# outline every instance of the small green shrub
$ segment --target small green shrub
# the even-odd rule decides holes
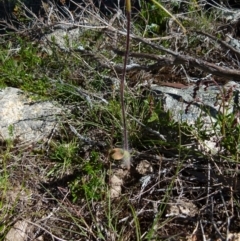
[[[240,145],[240,126],[238,122],[238,118],[237,114],[229,113],[231,114],[225,114],[221,113],[217,115],[217,120],[215,124],[214,129],[220,131],[220,133],[218,136],[218,143],[217,144],[223,152],[224,151],[227,155],[231,155],[231,156],[234,160],[239,161]]]
[[[105,178],[102,165],[100,161],[99,160],[99,156],[98,152],[92,151],[90,154],[90,160],[86,161],[87,160],[82,160],[81,168],[81,172],[80,176],[76,177],[73,181],[69,183],[71,194],[73,198],[73,202],[75,202],[80,198],[85,198],[90,201],[93,200],[98,200],[102,199],[105,191]]]
[[[142,4],[142,6],[140,14],[140,20],[137,24],[137,25],[140,24],[140,26],[146,26],[146,30],[148,35],[157,34],[161,34],[166,30],[166,26],[168,14],[166,12],[159,8],[151,2],[147,2],[145,0]],[[141,24],[139,23],[142,22]]]

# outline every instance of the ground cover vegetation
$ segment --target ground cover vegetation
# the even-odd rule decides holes
[[[59,128],[47,142],[40,142],[25,146],[16,139],[1,140],[0,157],[0,239],[4,240],[7,234],[17,221],[25,221],[30,227],[24,240],[209,240],[238,240],[240,235],[239,205],[239,144],[240,130],[238,122],[238,108],[232,113],[227,113],[227,103],[233,94],[231,91],[226,93],[223,87],[229,80],[239,80],[239,50],[227,41],[226,36],[239,39],[238,21],[227,21],[223,13],[235,13],[230,7],[222,5],[206,6],[206,1],[189,0],[183,3],[177,1],[161,2],[142,2],[141,9],[131,17],[129,52],[127,56],[125,77],[123,63],[126,58],[126,39],[128,20],[124,12],[117,8],[111,14],[103,15],[90,0],[83,5],[76,4],[76,10],[71,12],[64,8],[60,9],[52,3],[44,6],[45,15],[39,17],[19,1],[14,11],[15,19],[19,24],[17,29],[9,22],[1,20],[1,26],[6,26],[13,31],[2,34],[0,41],[0,85],[2,89],[7,86],[16,87],[31,93],[33,100],[54,100],[68,110],[59,120]],[[165,84],[177,88],[181,84],[185,86],[192,84],[196,86],[193,95],[197,94],[200,85],[208,83],[217,85],[222,92],[219,98],[223,110],[217,115],[216,123],[212,123],[211,132],[204,130],[202,117],[193,125],[175,122],[171,112],[164,111],[163,104],[151,89],[151,84]],[[69,28],[62,45],[55,34],[47,39],[47,35],[59,29]],[[215,151],[208,151],[205,142],[214,138]],[[71,39],[71,29],[79,29],[78,38]],[[122,110],[124,104],[126,123],[123,125]],[[124,97],[119,94],[124,87]],[[197,77],[197,82],[189,82]],[[9,132],[14,132],[10,125]]]

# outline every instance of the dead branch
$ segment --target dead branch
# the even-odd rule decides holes
[[[183,64],[187,64],[190,67],[195,67],[204,71],[212,74],[218,76],[236,80],[236,81],[240,79],[240,71],[235,69],[232,69],[221,67],[217,65],[197,58],[186,55],[181,55],[178,53],[157,44],[155,44],[141,37],[133,35],[131,35],[132,38],[141,42],[155,49],[163,51],[173,56],[171,57],[164,57],[160,55],[145,54],[139,53],[130,53],[130,56],[137,58],[144,58],[148,59],[155,60],[158,62],[159,66],[165,66],[163,65],[170,66]],[[117,50],[118,51],[115,51],[117,54],[122,55],[122,52]]]

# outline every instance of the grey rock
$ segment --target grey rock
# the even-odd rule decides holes
[[[24,142],[33,142],[46,139],[50,135],[52,131],[56,126],[58,121],[58,117],[62,111],[60,107],[55,104],[48,101],[35,101],[28,97],[24,92],[20,90],[15,88],[7,87],[7,88],[0,90],[0,138],[3,140],[9,139],[7,138],[17,139]]]
[[[166,111],[170,111],[172,114],[174,119],[179,122],[186,122],[189,124],[195,124],[198,118],[201,118],[205,124],[210,124],[216,121],[217,114],[224,112],[226,114],[233,112],[234,106],[234,101],[235,95],[240,91],[240,85],[234,81],[230,81],[224,86],[219,86],[213,85],[206,88],[206,85],[201,85],[198,91],[195,99],[193,98],[195,85],[180,89],[166,86],[151,85],[152,93],[162,101],[163,107]],[[223,103],[221,99],[221,95],[222,91],[228,92],[228,91],[232,90],[233,94],[228,102]]]
[[[199,143],[197,149],[203,152],[209,152],[213,154],[219,153],[220,149],[216,144],[216,136],[221,136],[220,125],[213,125],[216,123],[218,114],[222,114],[227,115],[231,113],[237,113],[239,108],[238,104],[239,98],[240,85],[233,81],[229,81],[225,86],[217,86],[215,85],[207,87],[204,85],[200,85],[197,94],[194,99],[194,89],[196,86],[191,86],[181,89],[165,86],[152,85],[152,90],[162,103],[164,110],[170,111],[174,120],[178,122],[185,122],[193,127],[192,133],[197,136],[198,129],[196,123],[199,119],[201,123],[201,130],[208,134],[212,135],[209,140],[198,140]],[[224,100],[223,96],[227,96],[231,97]]]
[[[229,37],[229,41],[228,44],[232,46],[234,48],[239,51],[240,49],[240,41],[238,39],[232,38],[229,36],[227,37]]]

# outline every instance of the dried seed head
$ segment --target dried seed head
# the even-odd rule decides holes
[[[110,155],[113,160],[121,160],[123,161],[123,165],[129,170],[131,165],[131,156],[129,152],[130,151],[125,150],[121,148],[115,148],[110,151]]]

